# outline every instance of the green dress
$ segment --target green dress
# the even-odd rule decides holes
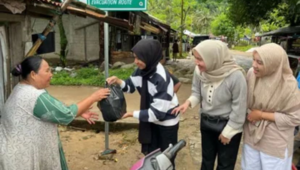
[[[61,102],[50,95],[46,92],[45,92],[38,97],[36,104],[34,108],[34,113],[33,111],[34,116],[35,116],[43,121],[63,125],[67,125],[73,121],[77,114],[78,110],[77,105],[74,104],[68,107],[66,106]],[[63,150],[61,142],[59,137],[58,137],[59,151],[60,155],[60,159],[62,170],[68,170],[67,164]],[[58,135],[59,136],[59,132]]]
[[[0,124],[0,169],[7,170],[23,169],[38,170],[67,170],[68,168],[59,137],[57,124],[67,125],[74,120],[78,112],[77,105],[66,106],[61,102],[49,95],[45,89],[37,89],[31,85],[21,84],[17,84],[14,88],[11,94],[7,100],[1,113]]]

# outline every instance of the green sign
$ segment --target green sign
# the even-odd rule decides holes
[[[95,7],[105,11],[143,11],[147,10],[147,0],[86,0],[86,2],[87,4]],[[79,0],[82,1],[84,0]]]

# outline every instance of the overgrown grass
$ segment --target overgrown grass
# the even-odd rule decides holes
[[[104,73],[101,72],[93,67],[89,67],[87,68],[83,68],[76,70],[72,73],[65,71],[58,72],[54,73],[51,82],[52,85],[77,85],[98,86],[104,86],[105,84],[105,77]],[[121,79],[125,79],[129,77],[133,72],[135,68],[132,68],[128,69],[121,69],[109,70],[109,75],[112,76],[116,76],[120,78]],[[76,74],[76,76],[71,78],[70,74]]]
[[[256,46],[248,45],[246,46],[234,46],[236,47],[232,48],[233,50],[244,51],[244,52]]]

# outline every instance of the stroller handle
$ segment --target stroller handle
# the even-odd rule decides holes
[[[164,152],[165,155],[170,159],[174,157],[177,153],[179,151],[184,147],[186,146],[186,142],[185,140],[181,140],[171,148]]]

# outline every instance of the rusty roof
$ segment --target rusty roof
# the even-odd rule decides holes
[[[56,6],[61,6],[61,2],[59,2],[51,0],[32,0],[35,1],[49,4]]]

